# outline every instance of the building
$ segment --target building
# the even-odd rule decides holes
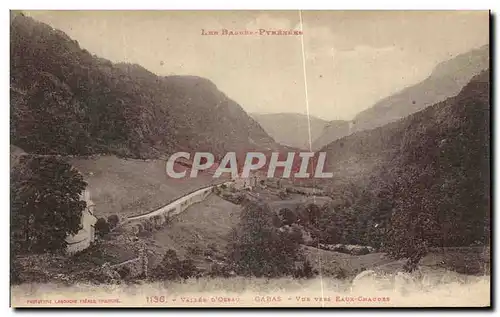
[[[68,236],[66,240],[67,244],[67,253],[72,254],[85,249],[88,248],[95,239],[95,230],[94,226],[98,219],[94,215],[94,204],[90,198],[90,192],[85,189],[81,196],[81,200],[83,200],[87,203],[87,207],[82,211],[81,224],[82,228],[77,234]]]
[[[234,188],[238,190],[247,189],[253,189],[257,187],[262,187],[261,181],[266,179],[266,174],[260,171],[250,171],[249,176],[247,177],[241,177],[239,174],[237,177],[233,178],[233,184]]]

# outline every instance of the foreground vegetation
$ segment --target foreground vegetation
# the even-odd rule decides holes
[[[104,305],[96,301],[103,299],[114,299],[120,302],[104,304],[107,306],[145,306],[166,307],[179,306],[196,307],[257,306],[269,307],[290,306],[335,307],[381,307],[402,306],[417,307],[486,306],[490,305],[490,276],[476,277],[469,277],[449,272],[430,272],[426,274],[427,285],[407,285],[396,291],[392,282],[381,279],[364,280],[357,289],[351,290],[351,281],[328,278],[304,279],[278,278],[274,279],[241,277],[227,278],[208,278],[188,279],[181,282],[177,281],[116,285],[77,284],[69,286],[51,283],[35,284],[25,284],[12,287],[13,306],[26,305],[27,299],[37,298],[50,299],[88,299],[86,304],[77,303],[70,306],[92,306],[88,302],[95,299],[95,306]],[[367,301],[366,298],[389,298],[385,301]],[[345,297],[353,297],[357,300],[353,302],[345,301]],[[43,306],[54,306],[58,304],[52,303]]]

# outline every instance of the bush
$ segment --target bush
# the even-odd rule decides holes
[[[216,195],[220,195],[221,193],[221,191],[219,187],[218,186],[214,186],[212,189],[212,192]]]
[[[140,223],[136,224],[135,226],[137,229],[137,233],[140,233],[144,231],[144,228],[142,224]]]
[[[278,195],[280,199],[284,200],[287,199],[289,195],[288,194],[286,190],[280,190]]]
[[[350,253],[346,246],[344,245],[338,245],[340,246],[336,246],[334,249],[335,252],[344,253]]]
[[[289,232],[289,239],[299,244],[303,244],[304,242],[303,234],[302,230],[299,226],[295,225],[294,224],[291,228],[291,229]]]
[[[87,281],[96,284],[109,284],[113,282],[113,278],[112,278],[107,274],[101,270],[95,270],[93,271],[86,271],[75,274],[74,278],[79,281]]]
[[[92,244],[89,248],[76,252],[66,259],[65,267],[81,268],[91,266],[101,266],[107,262],[111,262],[115,260],[114,256],[108,254],[99,242]]]
[[[224,193],[222,196],[222,198],[233,203],[234,204],[241,205],[244,201],[246,198],[247,197],[243,194],[239,193]]]
[[[300,244],[292,239],[288,232],[283,232],[273,226],[273,214],[268,205],[258,202],[248,202],[240,215],[240,222],[237,228],[233,229],[231,240],[226,257],[237,274],[246,276],[269,277],[289,276],[294,274],[295,269],[295,262],[300,261],[303,257],[301,250]]]
[[[365,255],[370,253],[370,251],[368,247],[364,247],[360,250],[359,255]]]
[[[217,246],[215,243],[211,243],[207,245],[207,248],[204,252],[203,250],[203,255],[207,257],[211,257],[217,254],[218,251]]]
[[[172,223],[173,217],[169,216],[168,214],[164,214],[163,216],[164,220],[163,225],[165,227]]]
[[[212,250],[208,249],[203,251],[203,256],[207,257],[211,257],[215,254]]]
[[[21,267],[16,259],[11,259],[10,270],[10,281],[11,285],[17,284],[21,284],[22,282],[21,276],[20,275],[20,271]]]
[[[101,218],[98,219],[94,227],[97,234],[101,237],[110,232],[110,227],[106,220],[106,219],[101,217]]]
[[[227,278],[231,276],[231,270],[228,266],[215,263],[213,264],[212,264],[208,272],[208,276],[213,278],[216,277],[220,277]]]
[[[198,270],[195,265],[193,260],[189,259],[180,260],[177,255],[176,251],[169,249],[165,254],[161,262],[153,271],[153,276],[158,279],[163,280],[175,280],[180,278],[185,279],[198,275]]]
[[[338,279],[342,280],[347,278],[348,276],[347,271],[341,268],[338,268],[336,272],[335,271],[334,276],[337,280]]]
[[[196,276],[198,272],[198,270],[194,263],[195,262],[191,259],[185,259],[180,262],[179,269],[179,274],[181,278],[185,279]]]
[[[317,271],[313,269],[313,268],[309,260],[306,259],[303,264],[302,267],[297,268],[297,269],[295,272],[294,277],[299,278],[310,278],[314,277],[317,273]]]
[[[119,218],[118,215],[114,214],[112,215],[110,215],[107,219],[107,221],[109,225],[110,229],[112,229],[116,227],[119,222]]]
[[[161,215],[157,215],[153,217],[152,220],[154,228],[155,229],[161,229],[163,225],[162,217]]]
[[[187,247],[187,251],[189,255],[197,256],[202,254],[203,252],[203,250],[197,245],[193,245],[195,246],[189,246]]]
[[[153,224],[150,219],[147,219],[142,222],[144,229],[144,231],[151,232],[153,232],[154,228]]]
[[[213,252],[217,252],[218,251],[217,244],[213,243],[209,243],[211,244],[208,244],[207,248],[213,251]]]
[[[291,210],[287,208],[284,208],[279,211],[279,215],[284,226],[285,225],[291,225],[297,221],[297,217],[295,213]]]
[[[281,228],[283,225],[283,223],[280,217],[277,213],[273,213],[272,218],[272,223],[275,228]]]
[[[126,279],[130,277],[131,273],[131,272],[130,268],[126,266],[121,266],[117,271],[117,272],[120,276],[122,279]]]

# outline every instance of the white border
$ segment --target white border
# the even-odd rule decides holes
[[[9,14],[8,9],[95,9],[203,9],[293,9],[329,9],[344,10],[348,9],[425,10],[453,10],[460,9],[477,10],[492,9],[492,13],[498,13],[500,1],[487,1],[483,0],[465,1],[461,0],[447,1],[426,0],[414,1],[388,1],[384,0],[372,1],[351,0],[332,3],[324,0],[290,1],[277,1],[273,2],[269,0],[235,1],[211,0],[210,3],[201,0],[195,1],[191,0],[173,1],[169,2],[145,0],[137,1],[115,1],[105,3],[101,0],[89,0],[79,3],[72,1],[50,1],[22,0],[14,1],[8,0],[2,2],[3,9],[0,13],[2,25],[1,40],[2,46],[0,59],[4,72],[0,86],[2,101],[0,120],[0,126],[2,130],[0,134],[1,148],[9,149],[9,76],[8,72],[9,66]],[[8,167],[10,162],[6,150],[1,157],[1,195],[0,199],[3,230],[3,236],[1,240],[3,254],[2,258],[0,276],[2,280],[1,293],[1,307],[3,312],[9,315],[14,314],[13,310],[8,308],[9,304],[9,289],[8,285],[9,259],[7,251],[9,247],[9,174]],[[295,315],[298,313],[286,311],[275,311],[271,312],[253,311],[253,313],[274,315],[278,314]],[[498,123],[493,134],[498,137],[500,117],[497,110],[493,121]],[[190,314],[215,314],[221,311],[184,311]],[[443,311],[422,311],[421,314],[438,316],[443,315]],[[363,312],[333,311],[334,314],[342,314],[357,315]],[[495,241],[495,252],[497,256],[497,263],[495,270],[498,265],[498,232]],[[372,311],[371,313],[382,315],[389,313],[389,311]],[[495,228],[498,229],[499,215],[496,215]],[[495,197],[499,196],[500,190],[495,187]],[[42,310],[38,313],[51,314],[54,312]],[[157,311],[161,313],[178,314],[171,311]],[[143,315],[148,311],[141,312],[133,311],[134,314]],[[89,314],[96,314],[94,310],[80,313]],[[495,152],[495,163],[499,162],[497,152]],[[498,288],[494,301],[498,304]],[[64,311],[59,314],[69,315],[70,311]],[[496,60],[498,53],[490,57]],[[495,148],[498,149],[498,141],[495,141]],[[123,314],[122,310],[113,314]],[[497,34],[497,25],[493,34]],[[456,314],[456,311],[452,311],[448,314]],[[225,311],[230,314],[236,311]],[[395,311],[396,315],[401,311]]]
[[[212,10],[219,9],[227,10],[232,9],[261,10],[287,9],[294,10],[300,9],[305,10],[317,9],[352,10],[356,9],[367,10],[380,9],[391,10],[442,10],[446,9],[451,10],[479,10],[490,9],[494,5],[494,1],[481,0],[469,1],[458,0],[452,1],[429,1],[425,0],[419,1],[389,1],[385,0],[377,1],[355,0],[330,2],[322,0],[296,1],[298,0],[284,1],[254,0],[252,1],[235,1],[228,5],[228,1],[221,0],[201,1],[190,0],[176,1],[155,1],[151,0],[106,2],[95,0],[91,0],[79,3],[67,1],[50,1],[20,0],[18,1],[11,1],[9,8],[16,9],[87,9],[91,10],[100,9],[130,9],[134,10],[139,9],[150,9],[154,10],[161,9],[208,9]]]

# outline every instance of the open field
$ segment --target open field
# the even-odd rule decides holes
[[[143,214],[156,209],[185,194],[195,190],[224,180],[223,178],[213,178],[210,174],[201,172],[194,178],[172,179],[166,173],[166,162],[162,160],[142,160],[124,159],[113,156],[100,156],[96,158],[72,158],[71,162],[84,176],[89,185],[89,189],[92,194],[92,199],[96,205],[95,212],[97,217],[106,217],[112,214],[116,214],[120,216],[131,216]]]
[[[113,258],[113,263],[119,263],[137,257],[139,248],[145,246],[148,251],[148,255],[150,267],[155,267],[162,258],[166,251],[170,249],[175,250],[180,257],[190,256],[195,262],[197,267],[207,269],[210,264],[203,252],[210,249],[214,258],[220,257],[224,251],[229,240],[228,235],[239,221],[241,206],[233,204],[212,193],[206,200],[191,206],[180,214],[173,217],[171,222],[162,228],[143,236],[138,240],[134,240],[128,231],[118,231],[108,236],[100,247],[105,249],[105,253]]]
[[[233,204],[217,196],[212,194],[203,202],[193,205],[173,219],[172,223],[165,227],[153,233],[151,237],[147,238],[146,242],[148,249],[153,251],[156,255],[152,260],[153,265],[162,257],[166,250],[171,249],[175,250],[179,256],[183,257],[189,254],[196,262],[198,267],[206,268],[208,264],[204,261],[203,250],[213,249],[219,255],[224,251],[229,240],[228,236],[232,229],[239,221],[239,215],[241,210],[241,206]],[[192,254],[189,250],[193,250]]]

